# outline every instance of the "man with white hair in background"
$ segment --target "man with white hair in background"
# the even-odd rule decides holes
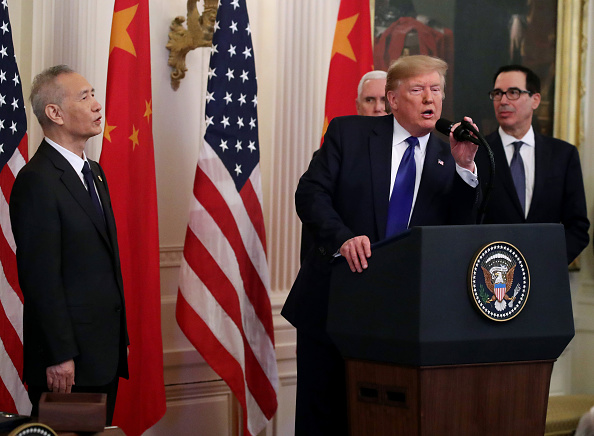
[[[357,114],[367,116],[381,116],[386,115],[385,93],[386,79],[387,73],[384,71],[376,70],[366,73],[361,79],[358,86],[358,93],[356,103]]]

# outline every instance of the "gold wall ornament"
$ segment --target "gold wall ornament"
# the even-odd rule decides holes
[[[168,65],[172,67],[171,78],[171,85],[174,90],[178,89],[181,81],[185,76],[187,69],[185,60],[188,52],[198,47],[207,47],[212,45],[212,41],[218,5],[218,0],[205,0],[204,9],[202,15],[198,12],[197,5],[198,0],[187,0],[187,29],[182,25],[186,20],[183,16],[179,16],[174,19],[170,26],[169,39],[166,47],[170,52],[168,61]]]

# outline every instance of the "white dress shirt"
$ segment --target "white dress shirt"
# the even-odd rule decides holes
[[[88,190],[82,171],[84,164],[87,159],[85,154],[83,150],[83,158],[63,147],[47,137],[44,137],[45,141],[49,144],[61,154],[70,164],[76,172],[84,187]],[[94,186],[95,190],[97,193],[97,197],[101,203],[96,187]]]
[[[396,177],[398,168],[409,143],[405,140],[412,135],[407,131],[397,122],[396,118],[394,118],[394,126],[392,146],[390,195],[391,196]],[[413,199],[413,203],[411,209],[411,216],[415,204],[419,187],[424,164],[427,145],[430,134],[418,138],[419,146],[415,148],[414,156],[416,165],[415,184]],[[456,170],[462,179],[468,184],[474,188],[478,186],[478,178],[476,164],[474,173],[466,169],[461,167],[456,162]]]

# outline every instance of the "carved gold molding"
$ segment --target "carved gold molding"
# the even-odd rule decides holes
[[[172,67],[171,78],[171,85],[174,90],[178,89],[181,81],[185,76],[187,69],[185,60],[188,52],[198,47],[204,47],[211,46],[218,5],[218,0],[205,0],[204,9],[202,15],[198,12],[197,5],[198,0],[187,0],[187,29],[182,25],[186,20],[182,15],[175,18],[170,26],[169,39],[166,47],[170,52],[168,61],[168,65]]]
[[[588,22],[587,17],[588,0],[558,0],[556,63],[554,136],[565,140],[579,147],[584,141],[584,127],[583,110],[585,91],[585,83],[584,79],[586,60]]]

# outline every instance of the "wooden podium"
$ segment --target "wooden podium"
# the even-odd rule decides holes
[[[553,363],[573,337],[574,332],[563,226],[555,224],[533,225],[513,225],[418,227],[395,239],[383,242],[373,247],[368,269],[362,274],[351,273],[346,262],[338,262],[334,268],[329,303],[328,332],[347,361],[350,435],[414,436],[505,435],[540,436],[544,435],[549,386]],[[504,322],[489,319],[476,308],[469,291],[469,270],[476,253],[485,245],[499,241],[508,242],[523,254],[529,273],[530,287],[525,306],[514,318]]]

